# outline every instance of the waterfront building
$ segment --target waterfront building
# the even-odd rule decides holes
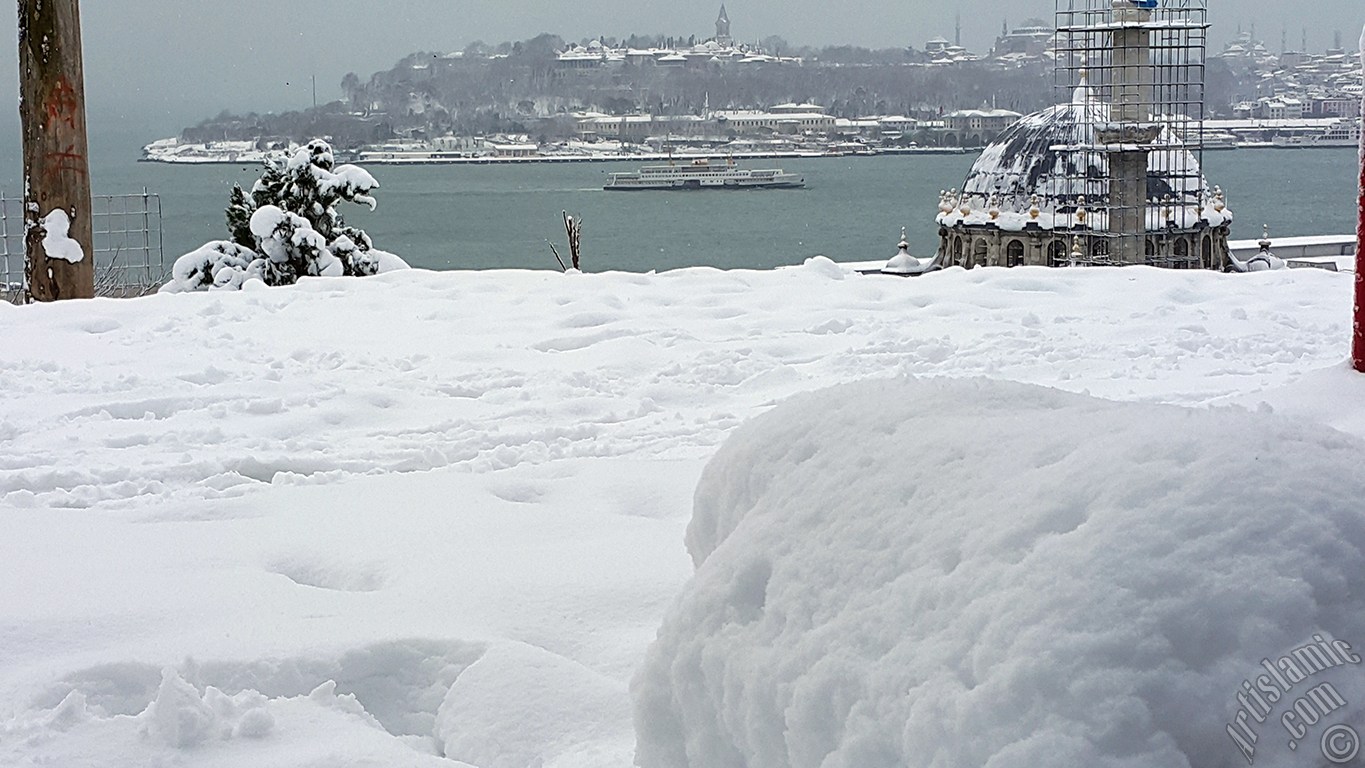
[[[768,111],[774,114],[780,115],[787,114],[812,114],[823,115],[825,110],[822,106],[811,103],[786,103],[773,106]]]
[[[1261,98],[1252,109],[1252,117],[1267,120],[1295,120],[1303,118],[1305,112],[1302,100],[1290,97],[1270,98]]]
[[[1319,116],[1354,117],[1360,112],[1361,102],[1359,96],[1337,95],[1315,97],[1311,103],[1311,115]]]
[[[740,135],[765,134],[787,134],[792,135],[812,132],[819,133],[828,133],[836,129],[836,118],[820,111],[801,112],[797,111],[787,111],[779,112],[775,111],[719,111],[715,113],[715,119],[722,132],[733,132]]]
[[[668,135],[684,137],[716,133],[716,122],[699,116],[685,115],[674,116],[638,115],[612,116],[599,113],[581,113],[575,115],[576,133],[579,139],[589,141],[605,139],[638,143],[642,143],[651,137]]]
[[[944,126],[940,144],[944,146],[977,147],[985,146],[1022,117],[1018,112],[1002,109],[984,109],[958,110],[945,115],[943,119]]]

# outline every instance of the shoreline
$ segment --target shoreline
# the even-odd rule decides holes
[[[346,157],[347,161],[369,165],[487,165],[502,164],[656,162],[687,160],[703,160],[814,159],[916,155],[961,155],[980,152],[982,148],[907,148],[868,152],[764,151],[747,152],[668,153],[644,153],[621,155],[542,155],[518,157],[479,156],[473,157],[437,151],[404,153],[394,152],[358,153],[337,153]],[[236,165],[245,163],[260,162],[260,158],[251,157],[215,158],[199,156],[191,158],[165,157],[151,157],[143,155],[138,162],[172,165]]]
[[[963,155],[978,153],[984,148],[927,147],[883,149],[869,152],[770,151],[683,153],[645,153],[621,155],[542,155],[518,157],[468,156],[438,151],[407,152],[339,153],[347,162],[384,166],[506,165],[535,164],[647,163],[686,160],[845,159],[878,157]],[[136,162],[186,166],[258,164],[264,161],[264,156],[206,157],[159,157],[143,155]],[[1204,152],[1221,152],[1239,150],[1300,150],[1349,149],[1353,148],[1327,145],[1286,145],[1256,142],[1232,146],[1203,147]]]

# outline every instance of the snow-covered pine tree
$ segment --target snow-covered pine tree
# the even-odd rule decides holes
[[[179,259],[164,290],[170,292],[214,288],[238,288],[248,280],[258,279],[268,285],[288,285],[305,276],[362,276],[377,274],[384,267],[401,268],[407,266],[397,257],[374,250],[370,237],[362,230],[346,225],[337,207],[342,201],[363,204],[374,210],[376,202],[371,193],[380,185],[369,173],[354,165],[335,165],[332,147],[323,140],[315,140],[290,152],[271,155],[262,174],[249,193],[234,185],[225,215],[231,241],[215,241]]]
[[[252,197],[257,208],[273,205],[306,218],[315,230],[330,242],[338,235],[345,234],[364,250],[370,249],[369,238],[360,230],[346,227],[336,205],[343,201],[364,204],[374,208],[376,200],[368,194],[379,186],[370,174],[354,165],[334,166],[334,155],[331,146],[323,140],[313,140],[290,156],[272,156],[263,175],[253,188]]]
[[[238,245],[251,249],[255,248],[256,244],[250,228],[250,221],[256,207],[252,200],[239,185],[234,185],[230,195],[230,201],[226,212],[227,226],[232,241]]]

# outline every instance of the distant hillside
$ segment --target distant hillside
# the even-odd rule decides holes
[[[414,53],[366,80],[349,73],[341,83],[346,99],[311,110],[274,115],[220,115],[184,131],[182,137],[193,142],[273,136],[297,139],[326,134],[342,149],[399,136],[484,135],[494,133],[521,133],[553,139],[573,134],[572,112],[593,111],[611,115],[640,114],[671,115],[700,114],[707,109],[764,108],[784,102],[814,102],[838,117],[893,115],[930,117],[956,109],[988,104],[1027,113],[1054,101],[1050,67],[1042,61],[967,61],[931,64],[929,55],[912,49],[872,50],[852,47],[794,48],[774,37],[751,49],[786,62],[724,66],[714,65],[658,66],[646,55],[612,66],[568,67],[560,54],[572,47],[556,35],[541,35],[532,39],[493,47],[477,43],[455,53]],[[694,38],[635,38],[582,42],[656,53],[696,45]]]

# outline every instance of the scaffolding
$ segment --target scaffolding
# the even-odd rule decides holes
[[[1202,155],[1208,27],[1207,0],[1056,0],[1055,84],[1083,123],[1078,146],[1053,148],[1067,153],[1065,198],[1049,201],[1055,209],[1076,215],[1083,224],[1070,260],[1080,257],[1085,263],[1144,264],[1180,268],[1207,266],[1208,254],[1193,253],[1186,235],[1198,226],[1205,208],[1216,204],[1202,174]]]

